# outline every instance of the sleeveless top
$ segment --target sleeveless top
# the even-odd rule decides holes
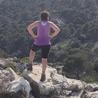
[[[47,21],[41,21],[38,23],[37,32],[37,38],[34,39],[34,44],[37,45],[41,46],[42,45],[51,45],[50,39],[52,38],[49,37],[50,29],[49,22]]]

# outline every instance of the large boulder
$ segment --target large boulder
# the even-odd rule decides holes
[[[0,98],[29,98],[29,96],[31,89],[29,82],[22,77],[18,76],[14,71],[14,70],[10,68],[5,68],[7,69],[1,69],[0,72]],[[19,95],[22,97],[17,96]]]
[[[18,77],[11,68],[6,68],[8,69],[0,70],[0,93],[8,91],[7,90],[8,85],[9,87],[9,83],[13,81]]]
[[[29,98],[29,96],[31,89],[29,82],[22,77],[18,78],[18,79],[11,82],[10,83],[7,89],[9,92],[13,92],[18,93],[16,92],[20,91],[24,92],[26,98]]]

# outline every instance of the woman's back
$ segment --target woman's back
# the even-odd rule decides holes
[[[35,40],[34,44],[39,45],[50,45],[51,43],[50,44],[50,39],[49,35],[50,31],[49,21],[40,21],[38,22],[37,31],[37,38]]]

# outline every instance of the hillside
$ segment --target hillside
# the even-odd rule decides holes
[[[49,11],[51,15],[51,19],[59,25],[62,31],[61,32],[60,36],[56,40],[55,42],[63,42],[65,39],[70,40],[74,39],[84,42],[86,39],[88,44],[89,41],[97,41],[97,35],[96,37],[97,28],[98,24],[97,26],[98,11],[97,9],[98,1],[96,0],[55,0],[57,1],[51,0],[46,0],[42,1],[38,0],[16,0],[9,0],[5,1],[5,0],[1,2],[0,7],[0,47],[9,53],[11,53],[15,52],[20,49],[21,46],[22,48],[30,42],[30,41],[28,42],[27,32],[26,30],[26,26],[33,21],[39,18],[40,11],[44,10],[48,10]],[[93,35],[92,33],[93,31]],[[7,39],[6,37],[7,35]],[[4,35],[6,36],[3,36]],[[24,44],[25,42],[25,45]]]
[[[97,69],[98,63],[98,37],[98,1],[96,0],[55,0],[57,1],[51,0],[42,0],[44,1],[38,0],[3,0],[0,4],[0,48],[8,54],[8,55],[21,57],[28,56],[29,50],[32,43],[32,39],[28,34],[26,28],[28,24],[37,19],[39,19],[40,12],[43,10],[47,10],[50,12],[51,16],[51,20],[55,22],[61,29],[61,31],[59,35],[53,41],[52,39],[53,45],[51,46],[53,46],[50,52],[49,58],[49,62],[54,63],[56,63],[55,62],[64,66],[64,74],[67,74],[69,78],[70,77],[81,79],[86,79],[87,81],[91,81],[96,80]],[[36,59],[38,60],[36,61],[40,61],[40,56],[38,55]],[[91,77],[95,77],[92,80]]]

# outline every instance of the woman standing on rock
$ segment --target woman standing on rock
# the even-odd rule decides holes
[[[46,77],[45,73],[47,66],[47,62],[48,64],[47,60],[49,52],[51,45],[51,39],[55,37],[60,31],[59,27],[54,24],[53,22],[49,21],[49,12],[45,11],[44,10],[41,14],[40,18],[42,18],[38,21],[36,21],[30,24],[27,28],[27,29],[29,33],[32,37],[34,40],[33,46],[32,47],[30,51],[29,58],[29,65],[28,63],[27,68],[30,72],[31,71],[33,70],[32,65],[32,63],[34,59],[36,51],[40,49],[41,50],[42,64],[42,72],[40,81],[43,81],[41,82],[45,81]],[[36,35],[33,31],[34,28],[37,28],[37,33]],[[51,30],[52,28],[54,32],[51,34]]]

